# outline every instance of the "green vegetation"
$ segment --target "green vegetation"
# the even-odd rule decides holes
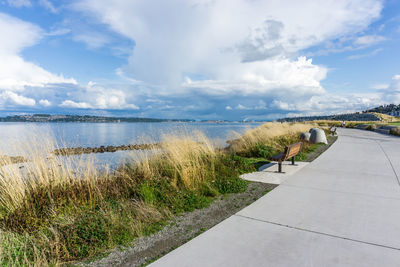
[[[161,147],[155,148],[152,153],[145,153],[119,168],[111,174],[98,172],[91,162],[63,162],[60,158],[47,159],[47,154],[42,151],[52,151],[53,147],[30,149],[32,164],[27,165],[25,170],[0,168],[0,260],[2,265],[54,265],[95,256],[117,246],[132,244],[137,237],[153,233],[161,229],[173,215],[206,207],[219,195],[242,192],[247,189],[247,182],[239,178],[240,174],[253,171],[266,162],[267,157],[281,150],[287,145],[299,141],[299,133],[308,130],[313,125],[293,124],[267,123],[234,139],[226,150],[216,150],[203,134],[170,136],[165,136]],[[304,160],[306,155],[318,146],[305,143],[303,152],[299,155],[297,160]]]
[[[390,134],[398,136],[400,136],[400,127],[395,127],[397,128],[393,128],[390,130]]]

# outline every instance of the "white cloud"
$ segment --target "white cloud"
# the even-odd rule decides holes
[[[178,0],[164,1],[150,0],[146,2],[117,0],[111,6],[106,0],[87,0],[76,2],[75,8],[99,18],[100,22],[109,25],[111,29],[134,41],[136,45],[127,65],[121,69],[137,80],[152,84],[166,85],[164,89],[155,87],[158,93],[182,93],[189,90],[215,95],[233,94],[270,94],[294,98],[321,94],[325,92],[319,82],[326,77],[327,68],[313,64],[311,60],[296,57],[300,51],[336,38],[354,35],[366,29],[370,23],[379,17],[382,9],[382,0],[331,0],[322,2],[316,1],[268,1],[222,0],[215,1],[201,0]],[[358,43],[365,45],[382,40],[378,35],[357,39]],[[197,79],[184,80],[185,73],[199,74],[207,79]]]
[[[39,104],[45,107],[47,107],[51,106],[51,102],[49,100],[45,99],[41,99],[40,101],[39,99]]]
[[[20,106],[35,106],[36,102],[34,99],[19,95],[14,92],[9,91],[5,91],[1,93],[0,94],[0,103],[1,105],[8,104]]]
[[[66,28],[58,28],[60,29],[56,29],[51,31],[45,34],[48,36],[59,36],[67,34],[71,32],[71,30]]]
[[[53,4],[53,3],[48,0],[39,0],[39,4],[48,10],[52,13],[58,13],[58,11]]]
[[[86,109],[91,108],[93,107],[89,104],[84,102],[75,102],[71,100],[65,100],[58,106],[68,108],[75,108]]]
[[[63,101],[59,106],[62,107],[72,108],[91,109],[99,109],[122,110],[137,110],[140,108],[136,105],[127,101],[129,97],[125,91],[121,89],[114,89],[111,87],[104,87],[94,82],[90,81],[85,87],[77,86],[69,89],[66,96],[68,99]]]
[[[292,99],[296,97],[323,94],[325,91],[320,84],[320,81],[325,78],[327,71],[324,67],[320,67],[312,64],[312,60],[301,57],[296,60],[282,59],[273,59],[266,61],[259,61],[249,62],[244,65],[240,63],[229,65],[218,71],[218,76],[222,78],[219,80],[206,80],[192,81],[189,83],[183,83],[182,86],[196,91],[201,90],[211,95],[238,94],[244,95],[251,94],[257,94],[288,98]]]
[[[381,89],[380,91],[382,95],[382,99],[387,103],[389,103],[400,104],[400,75],[394,75],[392,79],[390,85],[385,89]]]
[[[360,37],[359,37],[354,40],[354,44],[357,46],[361,46],[364,47],[374,45],[383,41],[387,39],[386,38],[382,36],[376,35],[365,35]]]
[[[43,31],[37,26],[33,24],[29,23],[23,21],[8,15],[0,12],[0,36],[6,37],[8,38],[2,38],[2,41],[0,43],[0,54],[15,54],[19,53],[23,49],[33,45],[39,41],[43,33]]]
[[[258,105],[255,106],[255,109],[258,110],[265,110],[267,109],[267,105],[266,104],[263,100],[259,100]]]
[[[84,32],[74,36],[73,39],[76,41],[85,43],[88,48],[94,49],[102,47],[107,44],[111,42],[110,41],[109,37],[103,34],[96,32]]]
[[[373,89],[379,90],[386,89],[389,87],[389,84],[381,83],[377,84],[374,84],[370,87]]]
[[[326,94],[319,96],[312,96],[308,101],[287,102],[280,100],[281,101],[274,100],[271,106],[278,109],[292,112],[296,111],[295,116],[308,115],[335,114],[342,113],[348,113],[361,111],[375,106],[384,103],[384,102],[379,94],[344,94],[340,95],[334,94]]]
[[[32,6],[32,2],[31,4],[30,0],[7,0],[8,4],[11,6],[19,8],[22,7],[30,7]]]
[[[134,104],[127,103],[126,100],[127,96],[124,91],[110,88],[106,88],[93,82],[89,82],[86,88],[88,97],[94,100],[92,106],[102,109],[128,109],[137,110],[140,108]]]
[[[2,13],[0,13],[0,36],[7,36],[7,38],[2,38],[0,45],[0,90],[23,91],[25,86],[35,86],[40,87],[50,83],[71,83],[76,84],[75,79],[67,79],[62,76],[64,75],[55,75],[35,64],[24,60],[20,55],[20,52],[25,48],[33,45],[39,41],[44,34],[42,30],[37,26]]]
[[[237,110],[249,110],[252,109],[241,104],[238,104],[236,107]]]
[[[226,106],[225,109],[228,110],[232,110],[232,107],[230,106]]]
[[[284,110],[286,111],[290,110],[294,110],[296,109],[294,105],[295,104],[290,104],[286,102],[279,100],[275,100],[277,99],[273,100],[272,104],[271,105],[272,108],[276,108],[280,110]]]
[[[346,58],[352,60],[357,59],[369,57],[373,56],[379,53],[383,50],[382,48],[378,48],[368,53],[361,54],[357,54],[349,56]]]

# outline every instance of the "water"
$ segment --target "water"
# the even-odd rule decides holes
[[[53,138],[60,147],[95,147],[113,145],[137,144],[150,141],[157,142],[163,133],[172,133],[181,131],[190,132],[196,130],[201,131],[218,146],[224,146],[228,140],[233,137],[233,132],[242,133],[249,129],[257,127],[261,123],[171,123],[164,122],[160,123],[0,123],[0,153],[11,155],[15,155],[15,143],[22,142],[28,142],[34,139],[44,139],[49,136]],[[100,163],[106,163],[112,165],[120,161],[127,153],[123,151],[112,153],[108,153],[96,154],[96,160]]]

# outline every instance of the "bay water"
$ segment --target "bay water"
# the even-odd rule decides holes
[[[4,154],[12,156],[17,156],[18,152],[15,148],[17,143],[38,142],[51,138],[58,147],[95,147],[113,145],[113,146],[122,145],[148,143],[161,141],[162,134],[171,134],[190,133],[196,131],[203,132],[217,147],[225,147],[227,140],[234,138],[248,130],[258,126],[262,123],[214,123],[194,122],[190,123],[172,122],[150,123],[76,123],[72,122],[64,123],[35,123],[13,122],[8,122],[4,123],[0,123],[0,154]],[[113,153],[99,153],[95,155],[96,163],[100,165],[106,164],[112,167],[120,163],[130,152],[122,151],[118,151]],[[70,157],[88,157],[88,155],[76,155]]]

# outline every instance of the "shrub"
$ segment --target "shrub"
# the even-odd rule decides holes
[[[277,150],[282,149],[282,145],[294,140],[298,140],[298,135],[302,132],[307,132],[314,126],[310,124],[294,123],[274,123],[266,123],[254,129],[247,131],[243,135],[239,136],[235,139],[228,142],[230,151],[239,155],[249,156],[253,156],[259,153],[263,155],[268,155],[271,153],[265,151],[267,146]]]
[[[214,182],[215,186],[219,192],[219,193],[223,194],[230,193],[237,193],[244,192],[247,188],[247,182],[244,180],[238,177],[233,178],[229,179],[225,177],[226,178],[218,179]]]
[[[397,128],[393,128],[390,130],[390,134],[398,136],[400,136],[400,127],[395,127]]]

